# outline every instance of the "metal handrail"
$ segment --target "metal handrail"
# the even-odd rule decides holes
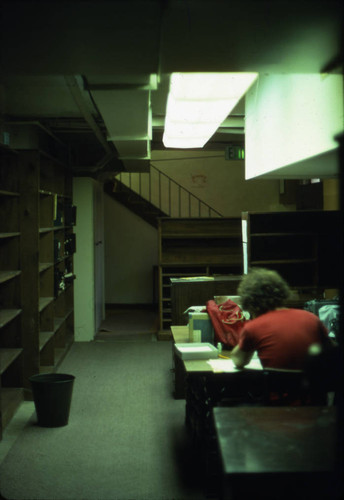
[[[148,201],[152,204],[152,176],[151,174],[152,170],[158,173],[157,187],[158,187],[158,209],[164,212],[167,211],[162,209],[162,178],[166,179],[168,183],[167,191],[168,193],[168,211],[167,215],[171,217],[172,209],[172,185],[177,186],[178,198],[178,207],[179,217],[181,217],[182,209],[182,205],[181,201],[183,192],[188,196],[188,216],[191,217],[191,200],[196,200],[198,203],[198,216],[201,217],[202,206],[206,208],[208,212],[208,217],[223,217],[217,210],[213,209],[210,205],[203,201],[170,177],[162,172],[152,165],[150,165],[149,179],[148,196]],[[139,184],[138,193],[141,197],[146,198],[142,192],[142,172],[138,172],[134,174],[139,176]],[[129,183],[128,187],[132,190],[134,190],[132,186],[132,173],[129,171]],[[125,172],[120,172],[119,177],[120,183],[124,185],[122,178],[122,174],[128,174]]]

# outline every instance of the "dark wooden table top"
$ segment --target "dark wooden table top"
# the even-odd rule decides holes
[[[232,475],[247,473],[255,474],[266,473],[292,473],[325,472],[330,471],[334,468],[335,454],[336,426],[336,409],[332,407],[308,407],[217,407],[213,409],[216,432],[223,465],[223,473]]]

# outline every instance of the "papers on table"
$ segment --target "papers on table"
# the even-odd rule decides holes
[[[215,373],[225,372],[229,373],[232,372],[236,372],[242,370],[237,368],[231,359],[209,359],[207,362]],[[262,366],[260,361],[258,357],[254,356],[251,360],[249,364],[245,366],[245,370],[246,369],[262,370]]]

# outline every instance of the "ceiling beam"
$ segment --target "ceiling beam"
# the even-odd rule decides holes
[[[113,155],[114,151],[104,136],[100,128],[88,108],[86,104],[79,84],[75,76],[64,76],[65,80],[68,87],[75,101],[86,121],[89,125],[93,131],[98,140],[101,144],[108,155]]]

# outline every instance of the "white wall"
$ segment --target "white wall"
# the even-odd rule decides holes
[[[93,339],[95,334],[95,294],[94,271],[94,226],[93,222],[94,198],[94,180],[89,178],[73,178],[73,202],[77,209],[77,216],[76,225],[74,229],[76,236],[76,252],[74,256],[74,271],[76,278],[74,285],[74,307],[75,341],[89,341]]]
[[[303,178],[318,177],[323,178],[336,176],[338,172],[338,160],[336,152],[338,144],[333,137],[343,131],[343,75],[300,74],[276,75],[268,74],[259,76],[258,80],[249,91],[246,98],[245,136],[246,178],[250,179],[263,174],[268,174],[272,178]]]
[[[153,266],[158,264],[158,243],[157,230],[144,221],[105,193],[104,202],[105,259],[105,303],[112,304],[153,304]]]

